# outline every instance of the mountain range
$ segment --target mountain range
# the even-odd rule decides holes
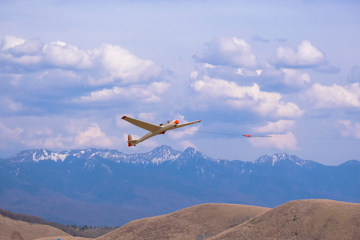
[[[360,202],[360,162],[356,160],[348,161],[338,166],[327,166],[284,153],[261,157],[253,162],[246,162],[238,160],[230,161],[208,157],[192,148],[187,148],[184,152],[177,151],[168,146],[161,146],[150,152],[137,154],[125,154],[115,150],[89,148],[81,150],[68,150],[57,153],[45,149],[27,150],[4,159],[0,159],[0,208],[20,213],[35,215],[48,220],[70,225],[119,226],[135,219],[163,214],[201,203],[232,203],[270,207],[278,206],[291,200],[323,198],[351,202]]]

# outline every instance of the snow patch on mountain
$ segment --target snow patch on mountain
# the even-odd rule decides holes
[[[24,162],[31,161],[38,162],[44,160],[50,160],[57,161],[59,160],[64,161],[68,155],[69,154],[57,153],[44,149],[36,150],[38,149],[33,149],[31,150],[26,150],[5,159],[12,161],[10,162]]]
[[[305,160],[301,159],[294,155],[291,155],[291,156],[285,153],[277,153],[272,156],[268,156],[266,155],[262,156],[253,162],[253,164],[258,164],[262,165],[266,164],[267,165],[272,164],[270,165],[275,166],[279,165],[282,161],[290,161],[294,163],[299,166],[303,166],[306,165],[311,164],[314,162],[307,160]]]
[[[43,150],[43,154],[39,153],[40,152],[33,153],[33,161],[37,162],[43,160],[51,160],[55,161],[55,162],[59,160],[64,161],[68,154],[64,154],[52,152],[51,151],[50,155],[48,150]]]
[[[102,168],[103,166],[109,174],[112,174],[112,171],[110,167],[104,164],[102,164]]]

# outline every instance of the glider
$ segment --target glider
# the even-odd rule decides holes
[[[270,136],[263,136],[253,135],[245,134],[247,135],[243,135],[241,136],[250,137],[272,137]]]
[[[135,146],[140,143],[150,138],[159,134],[163,134],[167,131],[180,128],[183,127],[193,124],[201,122],[201,120],[191,122],[187,123],[179,124],[179,120],[168,121],[167,123],[158,125],[153,124],[149,123],[139,120],[125,116],[123,116],[122,119],[139,127],[149,131],[149,133],[148,133],[139,139],[135,140],[131,134],[128,135],[128,147]]]

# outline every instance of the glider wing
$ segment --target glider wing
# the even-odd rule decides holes
[[[149,123],[139,120],[125,116],[123,116],[122,119],[135,125],[146,130],[151,131],[149,132],[154,132],[161,128],[162,127],[154,124]]]
[[[176,129],[187,126],[193,124],[201,122],[201,120],[199,120],[197,121],[190,122],[188,123],[178,124],[170,129],[168,130]]]

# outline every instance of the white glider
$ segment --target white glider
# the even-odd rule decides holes
[[[202,121],[200,120],[181,124],[180,125],[178,120],[168,121],[167,123],[158,125],[153,124],[149,123],[139,120],[125,116],[123,116],[122,119],[139,127],[149,131],[150,132],[145,135],[137,140],[133,139],[133,137],[130,133],[128,136],[128,146],[130,147],[142,142],[150,138],[159,134],[163,134],[167,131],[180,128],[183,127],[200,122]]]

